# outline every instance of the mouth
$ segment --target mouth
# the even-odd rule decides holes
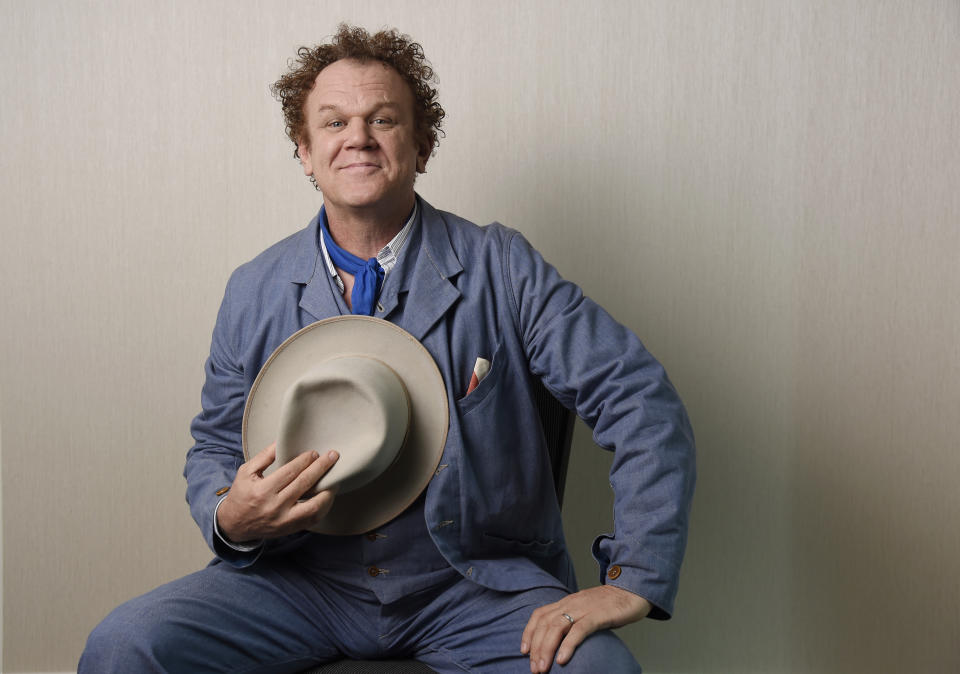
[[[341,170],[345,171],[358,172],[369,171],[380,168],[379,165],[372,162],[355,162],[341,167]]]

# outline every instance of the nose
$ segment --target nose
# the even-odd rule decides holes
[[[346,145],[348,149],[370,149],[375,147],[376,142],[365,119],[354,119],[348,123]]]

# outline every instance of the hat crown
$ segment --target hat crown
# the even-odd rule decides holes
[[[410,403],[406,388],[394,370],[378,359],[362,355],[345,355],[327,360],[310,369],[289,387],[283,398],[277,447],[277,461],[281,464],[304,452],[313,450],[322,453],[335,449],[340,455],[338,461],[313,488],[313,492],[336,488],[339,493],[346,493],[364,486],[388,469],[395,461],[404,444],[410,424]]]

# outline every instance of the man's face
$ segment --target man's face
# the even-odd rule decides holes
[[[328,214],[369,211],[392,217],[413,206],[413,182],[418,171],[423,171],[431,149],[428,145],[418,144],[415,135],[414,99],[411,90],[396,71],[380,62],[361,63],[354,60],[340,60],[324,68],[318,75],[305,103],[306,137],[301,139],[299,151],[305,174],[313,177],[323,194]]]

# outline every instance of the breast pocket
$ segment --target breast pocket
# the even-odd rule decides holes
[[[465,506],[474,525],[468,535],[473,536],[478,549],[486,549],[496,544],[493,540],[481,540],[482,532],[501,537],[502,550],[517,554],[517,547],[530,543],[524,556],[531,556],[535,547],[549,547],[554,536],[542,536],[543,531],[554,531],[542,520],[554,517],[556,511],[542,506],[555,500],[552,475],[537,412],[528,392],[528,376],[523,358],[512,356],[510,344],[501,339],[494,353],[488,374],[470,394],[457,401],[462,447],[460,470],[467,502]]]

